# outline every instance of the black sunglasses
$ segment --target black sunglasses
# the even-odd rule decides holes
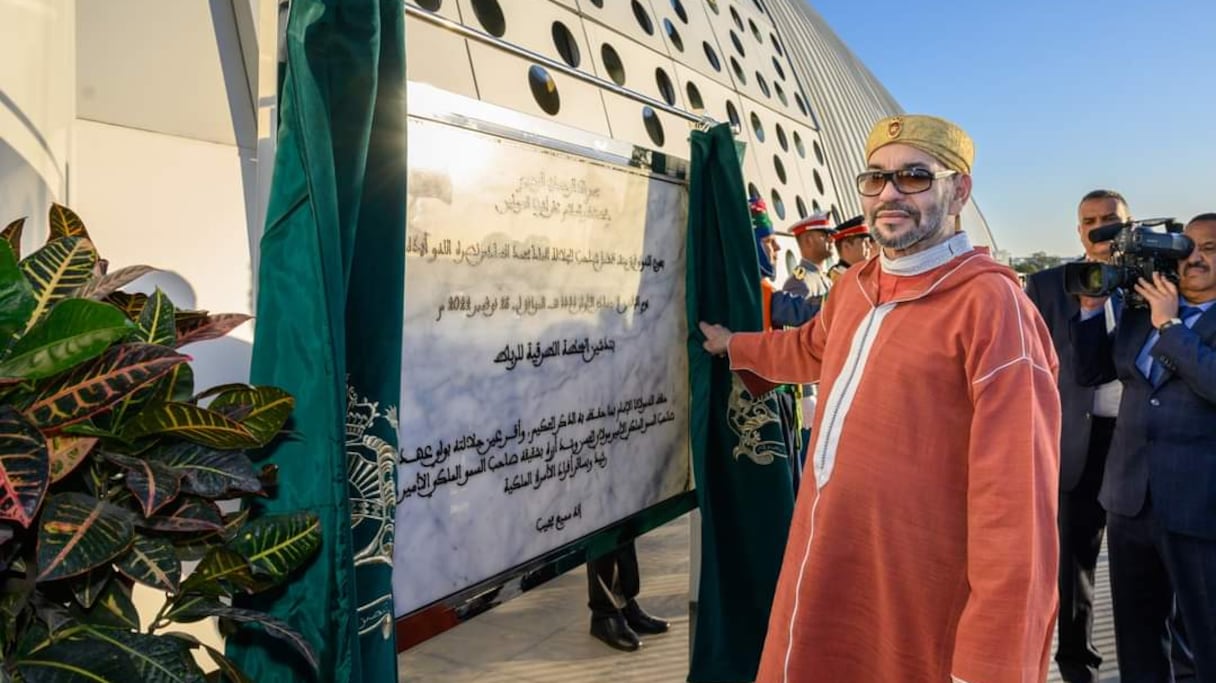
[[[858,192],[863,196],[869,197],[878,196],[884,189],[888,181],[894,184],[895,188],[902,194],[915,194],[924,192],[930,189],[934,180],[948,177],[957,173],[953,170],[946,170],[935,172],[919,168],[888,171],[866,171],[859,174],[856,179]]]

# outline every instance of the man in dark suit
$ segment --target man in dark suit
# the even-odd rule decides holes
[[[640,591],[639,567],[634,542],[630,542],[606,555],[587,561],[589,607],[592,613],[590,631],[591,635],[613,648],[628,651],[636,651],[642,644],[638,634],[660,634],[668,631],[669,625],[667,621],[649,615],[638,605],[636,598]]]
[[[1179,262],[1177,287],[1159,274],[1135,287],[1149,307],[1125,307],[1114,334],[1108,333],[1097,301],[1087,300],[1071,326],[1073,361],[1079,384],[1096,385],[1117,377],[1123,385],[1123,395],[1099,500],[1108,513],[1108,537],[1120,677],[1124,683],[1171,681],[1168,621],[1176,608],[1194,656],[1195,673],[1199,681],[1216,681],[1216,212],[1192,218],[1184,230],[1196,245],[1190,256]]]
[[[1107,515],[1097,500],[1118,409],[1121,385],[1115,380],[1096,388],[1078,384],[1072,362],[1069,322],[1081,310],[1079,298],[1064,291],[1063,265],[1035,273],[1027,279],[1026,292],[1041,313],[1051,333],[1060,364],[1058,379],[1062,411],[1061,454],[1058,525],[1060,542],[1059,565],[1059,633],[1056,659],[1062,678],[1070,683],[1096,683],[1102,658],[1092,639],[1095,571]],[[1087,260],[1106,262],[1110,256],[1110,243],[1089,241],[1088,232],[1097,226],[1130,221],[1128,205],[1119,193],[1109,190],[1096,190],[1084,196],[1078,206],[1078,232]],[[1101,304],[1108,330],[1114,330],[1117,300]]]

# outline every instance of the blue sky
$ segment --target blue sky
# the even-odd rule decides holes
[[[813,0],[811,4],[908,112],[932,113],[954,120],[970,133],[976,142],[975,194],[1001,248],[1022,256],[1039,250],[1061,255],[1081,252],[1076,236],[1076,203],[1087,190],[1105,186],[1124,193],[1135,217],[1174,216],[1183,221],[1200,212],[1216,211],[1216,0],[1048,0],[915,2],[890,0]]]

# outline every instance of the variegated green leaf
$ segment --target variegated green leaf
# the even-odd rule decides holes
[[[164,631],[161,635],[180,639],[191,648],[203,648],[219,668],[215,671],[209,672],[206,676],[207,683],[253,683],[250,679],[230,660],[220,652],[187,633],[170,631]]]
[[[124,442],[120,435],[110,430],[102,428],[88,420],[84,420],[64,427],[60,430],[61,433],[76,436],[87,437],[102,438],[116,442]]]
[[[139,615],[132,598],[132,582],[121,575],[115,574],[104,588],[93,608],[83,613],[85,621],[94,624],[132,630],[138,629],[140,625]]]
[[[116,655],[114,649],[104,644],[79,638],[74,638],[58,642],[36,652],[16,659],[14,664],[24,683],[132,683],[140,680],[138,671],[133,663]]]
[[[217,506],[209,500],[183,495],[160,514],[146,519],[139,524],[144,527],[160,531],[175,532],[218,531],[224,529],[224,520]]]
[[[174,470],[184,474],[183,490],[207,498],[215,499],[234,493],[257,493],[262,489],[250,459],[242,451],[222,451],[198,444],[179,442],[166,447],[159,448],[147,454],[147,460],[170,467]]]
[[[172,402],[147,407],[125,425],[123,433],[126,438],[133,439],[153,434],[176,437],[220,449],[247,448],[257,446],[257,441],[248,428],[218,412],[187,403]]]
[[[169,299],[158,287],[141,312],[138,322],[139,330],[139,340],[150,343],[173,346],[176,341],[176,331],[174,323],[174,317],[175,307]]]
[[[82,237],[87,239],[89,237],[84,224],[77,214],[67,207],[53,203],[49,211],[50,240],[68,237]]]
[[[104,297],[104,301],[119,308],[127,317],[133,321],[138,320],[141,313],[148,300],[148,295],[141,293],[128,293],[120,291],[116,291]]]
[[[123,468],[127,487],[138,501],[145,516],[152,516],[160,509],[175,499],[181,489],[181,481],[183,474],[171,467],[156,461],[109,452],[104,452],[105,459]]]
[[[150,536],[140,536],[132,545],[129,551],[118,560],[117,567],[127,577],[161,590],[172,592],[177,592],[180,579],[181,565],[174,553],[173,545],[168,541],[162,538]]]
[[[221,652],[203,643],[203,646],[212,660],[219,668],[215,671],[208,674],[208,683],[254,683],[251,679],[233,662]]]
[[[196,593],[214,596],[232,596],[236,588],[250,593],[257,585],[248,562],[236,552],[223,547],[212,547],[193,572],[183,581],[181,593]]]
[[[35,307],[24,329],[29,330],[54,304],[76,292],[91,279],[98,254],[89,240],[82,237],[65,237],[60,239],[54,239],[20,262],[21,271],[32,288],[35,298]]]
[[[118,270],[93,279],[77,293],[78,297],[99,300],[104,299],[123,287],[141,277],[153,272],[158,272],[158,269],[144,265],[126,266]]]
[[[146,683],[203,683],[204,677],[191,655],[189,645],[179,639],[159,637],[152,635],[103,629],[88,629],[86,637],[106,643],[112,647],[117,657],[125,659],[134,664],[139,676],[136,680]]]
[[[48,442],[50,477],[51,483],[55,483],[70,474],[85,458],[98,442],[96,437],[75,436],[63,434],[52,437]]]
[[[10,406],[4,404],[0,409],[0,520],[9,520],[23,527],[29,527],[35,517],[42,502],[50,482],[49,458],[45,439],[38,428]]]
[[[4,352],[12,343],[14,335],[28,328],[37,302],[32,288],[22,273],[13,250],[7,242],[0,241],[0,353]]]
[[[21,239],[26,218],[22,217],[12,222],[6,226],[0,234],[0,238],[7,242],[11,248],[14,255],[19,258],[21,249]]]
[[[180,347],[188,344],[222,337],[251,318],[252,317],[244,314],[218,314],[214,315],[207,315],[201,319],[192,319],[178,323],[176,347]]]
[[[67,299],[56,305],[22,337],[14,344],[0,366],[0,377],[26,379],[39,379],[52,376],[99,355],[112,343],[127,335],[135,326],[115,307],[103,303],[80,299]]]
[[[189,364],[181,364],[157,383],[155,392],[149,403],[189,402],[194,390],[194,378],[192,369]]]
[[[189,358],[165,347],[148,344],[135,343],[113,346],[96,359],[78,367],[61,378],[47,384],[24,412],[37,424],[43,427],[62,427],[88,418],[113,406],[139,387],[158,379]]]
[[[186,623],[213,616],[241,623],[259,625],[270,634],[282,639],[294,646],[315,671],[317,667],[317,657],[310,644],[297,632],[287,624],[258,611],[232,608],[213,600],[191,597],[169,612],[170,618],[176,621]]]
[[[246,523],[250,512],[249,508],[245,508],[236,512],[223,516],[223,528],[208,533],[194,534],[174,539],[175,554],[181,562],[200,562],[210,550],[219,544],[231,541]]]
[[[250,406],[251,410],[243,417],[239,421],[250,430],[261,446],[267,444],[280,432],[294,408],[294,398],[284,390],[271,386],[236,388],[220,393],[209,406],[213,411],[225,408]]]
[[[304,563],[319,547],[321,540],[320,523],[316,515],[305,511],[288,515],[265,516],[252,521],[243,528],[228,546],[248,560],[256,575],[265,575],[278,580],[284,579],[295,569]]]
[[[87,610],[93,606],[108,584],[113,574],[113,568],[107,564],[70,580],[71,587],[78,604]]]
[[[65,578],[83,573],[111,560],[129,546],[135,536],[130,512],[82,493],[61,493],[48,498],[38,526],[37,556],[39,573],[36,580],[43,581]]]

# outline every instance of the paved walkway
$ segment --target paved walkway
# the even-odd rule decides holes
[[[637,540],[643,591],[639,601],[649,612],[671,619],[672,629],[665,635],[647,637],[642,651],[622,654],[603,645],[588,635],[589,617],[586,606],[586,576],[581,567],[399,655],[399,669],[403,683],[635,683],[682,683],[688,671],[689,524],[687,515]],[[1114,642],[1108,579],[1103,555],[1097,589],[1098,602],[1095,628],[1098,645],[1110,665],[1104,667],[1102,683],[1118,683],[1114,667]],[[1059,680],[1053,669],[1051,682]]]

